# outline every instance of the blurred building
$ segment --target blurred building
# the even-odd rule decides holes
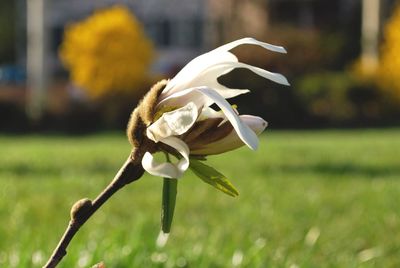
[[[347,23],[355,18],[360,18],[360,12],[361,0],[346,0],[332,1],[310,0],[205,0],[172,0],[168,1],[148,0],[71,0],[67,1],[59,0],[46,0],[46,27],[49,38],[49,53],[51,58],[50,65],[58,68],[57,49],[62,40],[63,30],[68,23],[83,19],[99,8],[105,8],[115,4],[122,4],[129,7],[143,24],[147,33],[156,45],[159,51],[159,59],[155,66],[156,70],[164,72],[174,65],[180,65],[199,53],[214,46],[219,43],[246,35],[259,36],[266,33],[270,25],[283,24],[290,24],[305,28],[336,27]],[[26,9],[26,0],[18,0],[17,4],[19,29],[24,28]],[[26,55],[24,51],[25,36],[19,36],[18,51],[19,62],[23,63]],[[393,0],[380,0],[383,14],[389,13]]]
[[[228,40],[246,35],[259,36],[257,32],[261,33],[265,31],[267,23],[266,14],[266,1],[242,0],[223,0],[219,1],[207,0],[172,0],[168,1],[148,0],[71,0],[67,1],[59,0],[16,0],[13,4],[16,11],[14,24],[16,29],[16,64],[20,68],[27,69],[28,94],[26,99],[28,103],[28,110],[33,110],[34,117],[40,117],[40,111],[45,104],[45,95],[49,95],[46,88],[54,88],[55,80],[66,81],[67,76],[58,56],[58,50],[63,38],[64,29],[69,24],[86,18],[96,10],[119,4],[127,6],[143,25],[146,32],[157,48],[157,58],[153,66],[153,72],[159,74],[172,75],[192,58]]]
[[[178,0],[161,1],[157,0],[64,0],[44,0],[45,4],[44,26],[46,46],[44,59],[48,77],[66,77],[63,69],[58,58],[58,48],[61,43],[65,26],[76,21],[84,19],[98,9],[120,4],[127,6],[142,23],[146,32],[156,45],[158,58],[153,67],[153,72],[171,75],[193,57],[222,43],[246,36],[252,36],[266,41],[279,43],[288,47],[291,52],[291,59],[296,58],[296,52],[285,40],[293,40],[311,31],[314,36],[320,36],[320,40],[334,33],[339,41],[343,40],[341,59],[337,60],[333,67],[338,69],[358,57],[361,50],[361,31],[362,3],[369,0],[341,0],[333,1],[311,0]],[[17,15],[15,21],[18,35],[16,39],[17,63],[21,66],[26,66],[27,58],[26,47],[29,37],[26,33],[27,24],[27,13],[32,10],[27,7],[27,3],[31,3],[35,0],[15,0]],[[379,0],[381,20],[386,19],[390,13],[395,0]],[[304,68],[300,65],[308,61],[299,61],[300,70]],[[300,51],[300,56],[306,53]]]
[[[155,71],[168,72],[174,65],[178,65],[190,58],[195,54],[204,49],[210,41],[210,35],[206,34],[207,30],[207,15],[205,2],[201,0],[187,1],[179,1],[133,0],[129,1],[103,0],[92,1],[90,0],[72,0],[68,1],[58,0],[46,0],[46,13],[47,15],[45,28],[47,32],[49,50],[48,51],[49,65],[53,70],[61,68],[57,55],[59,46],[62,41],[64,27],[70,23],[83,19],[91,14],[97,9],[105,8],[117,4],[122,4],[130,8],[133,13],[142,23],[146,32],[155,44],[158,50],[158,60],[155,65]],[[19,62],[25,63],[26,55],[23,47],[19,48]],[[24,1],[20,0],[20,6],[25,7]],[[22,8],[20,13],[26,13]],[[22,35],[20,39],[25,39]]]
[[[257,32],[265,32],[267,23],[266,1],[251,1],[223,0],[219,1],[205,0],[173,0],[169,1],[147,0],[71,0],[67,1],[59,0],[46,0],[46,34],[48,38],[48,47],[49,65],[53,70],[61,67],[57,57],[57,50],[62,40],[64,27],[68,24],[85,18],[97,9],[104,8],[117,4],[122,4],[130,8],[133,13],[142,23],[146,32],[155,44],[158,50],[158,59],[153,69],[162,73],[169,73],[198,54],[220,43],[238,36],[248,35],[257,36]],[[19,22],[19,29],[24,28],[26,9],[26,0],[18,0]],[[25,63],[26,57],[25,47],[20,44],[25,43],[25,36],[19,35],[20,41],[18,47],[18,62]]]
[[[85,18],[95,10],[101,8],[105,8],[115,4],[122,4],[130,8],[133,13],[142,23],[146,32],[158,48],[158,61],[155,67],[157,71],[168,72],[168,68],[189,58],[195,53],[204,48],[207,41],[207,35],[205,34],[206,8],[203,0],[187,1],[181,1],[131,0],[120,1],[110,0],[99,0],[95,1],[87,0],[72,0],[68,1],[56,0],[52,0],[49,6],[49,26],[52,36],[52,51],[55,56],[58,45],[62,40],[63,29],[66,24]]]

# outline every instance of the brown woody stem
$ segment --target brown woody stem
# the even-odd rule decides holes
[[[53,253],[46,264],[42,267],[47,268],[52,268],[57,266],[58,264],[67,253],[67,248],[72,239],[84,223],[115,193],[126,185],[139,179],[143,175],[144,171],[139,161],[134,161],[130,155],[127,160],[120,169],[112,181],[97,197],[92,203],[89,199],[83,199],[75,203],[71,211],[71,219],[63,235]]]

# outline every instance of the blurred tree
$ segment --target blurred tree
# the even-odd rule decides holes
[[[0,63],[8,63],[12,62],[15,58],[15,23],[14,19],[15,15],[15,2],[10,0],[2,0],[0,3],[0,41],[1,39],[0,46]]]
[[[70,71],[73,82],[87,92],[90,97],[96,99],[123,92],[129,92],[140,87],[142,83],[146,81],[149,68],[153,58],[153,46],[151,42],[145,35],[141,25],[130,12],[127,8],[120,6],[115,6],[108,9],[96,11],[93,15],[82,21],[67,26],[64,35],[64,39],[60,49],[60,56],[63,63]]]
[[[384,42],[382,47],[381,54],[380,64],[377,77],[377,82],[383,90],[387,91],[390,94],[398,101],[400,101],[400,52],[400,4],[398,4],[392,16],[388,21],[385,27],[384,34]]]
[[[344,121],[353,118],[355,113],[354,108],[348,97],[348,93],[353,85],[350,77],[344,73],[338,72],[323,72],[321,73],[315,73],[303,77],[298,84],[298,88],[296,92],[300,100],[301,100],[311,116],[324,120],[335,121]]]

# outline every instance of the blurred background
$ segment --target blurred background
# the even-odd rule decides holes
[[[288,54],[278,54],[253,46],[241,46],[233,51],[242,61],[286,75],[292,86],[285,87],[263,79],[246,70],[237,69],[219,79],[225,85],[252,89],[250,93],[229,102],[238,105],[239,112],[260,115],[269,122],[269,127],[260,137],[260,147],[257,152],[242,148],[221,157],[209,157],[208,162],[229,178],[241,194],[233,199],[204,184],[189,172],[180,180],[172,233],[165,248],[159,248],[154,244],[160,228],[162,180],[147,174],[140,180],[124,188],[93,216],[74,239],[60,267],[88,267],[103,260],[110,267],[400,267],[400,138],[400,2],[393,0],[172,0],[167,1],[147,0],[0,0],[0,267],[41,267],[56,245],[69,219],[69,210],[76,201],[84,197],[95,198],[111,180],[131,150],[124,132],[131,111],[154,82],[172,76],[192,58],[229,41],[248,36],[287,48]]]
[[[248,71],[238,70],[220,79],[223,84],[252,88],[252,93],[236,101],[242,108],[241,112],[259,114],[277,128],[364,127],[395,125],[399,123],[400,86],[397,77],[400,71],[398,48],[400,19],[393,0],[357,0],[335,1],[301,0],[191,1],[67,1],[46,0],[18,1],[5,0],[1,2],[0,50],[0,130],[19,132],[38,130],[77,132],[88,132],[101,129],[124,129],[130,112],[140,98],[155,81],[165,77],[171,77],[192,58],[227,42],[249,35],[263,41],[284,46],[288,51],[288,55],[279,55],[256,48],[242,47],[234,51],[241,60],[286,75],[292,83],[292,87],[281,87],[260,78]],[[249,105],[255,101],[260,105]]]

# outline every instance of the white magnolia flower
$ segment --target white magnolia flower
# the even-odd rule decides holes
[[[218,83],[217,78],[229,72],[235,68],[245,68],[265,78],[284,85],[288,85],[286,78],[280,74],[270,72],[254,66],[239,62],[236,56],[228,50],[243,44],[257,45],[274,52],[287,53],[283,47],[272,45],[258,41],[252,38],[244,38],[224,45],[197,57],[190,62],[172,79],[165,82],[163,90],[158,94],[153,111],[155,120],[147,123],[145,133],[146,137],[157,145],[157,149],[174,154],[178,159],[174,162],[158,162],[153,155],[156,151],[145,152],[141,162],[144,169],[150,174],[169,178],[180,178],[189,167],[191,156],[204,156],[223,153],[245,145],[254,150],[258,147],[258,135],[266,128],[267,124],[261,117],[246,115],[241,115],[225,100],[249,92],[249,90],[228,88]],[[209,106],[215,103],[221,111],[217,111]]]

